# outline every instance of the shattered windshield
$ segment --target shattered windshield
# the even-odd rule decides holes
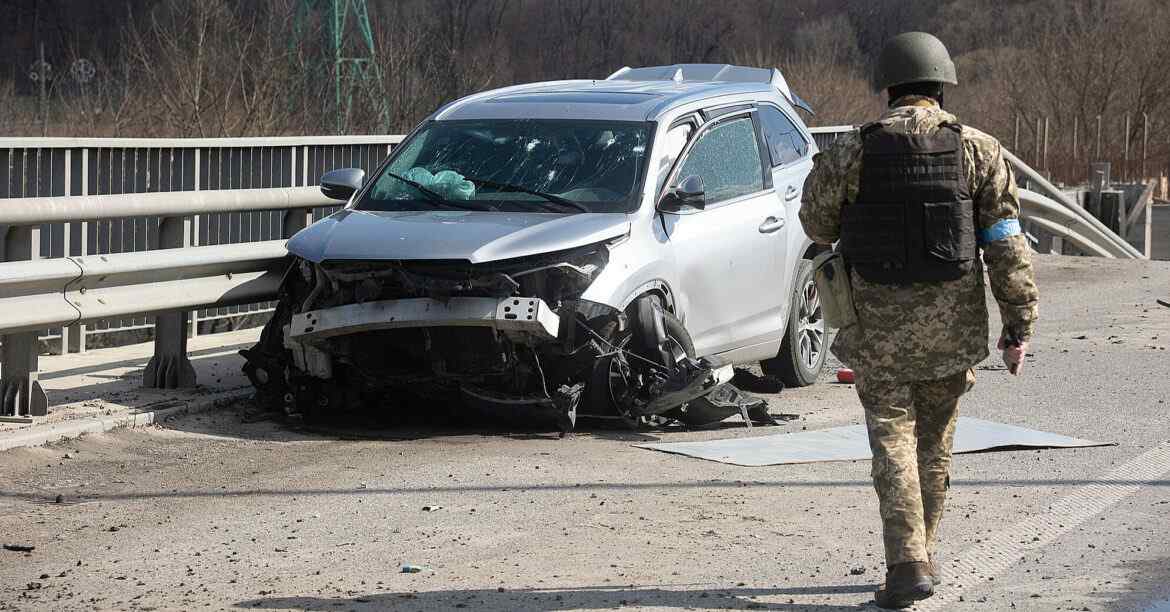
[[[580,213],[585,212],[628,212],[636,210],[645,169],[651,123],[571,120],[496,120],[433,121],[423,127],[379,174],[373,185],[354,206],[359,210],[408,211],[443,209]]]

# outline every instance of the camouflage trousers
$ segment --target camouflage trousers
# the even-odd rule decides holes
[[[952,446],[960,397],[973,386],[975,379],[972,369],[938,380],[899,382],[866,378],[860,371],[857,376],[856,388],[864,409],[873,458],[871,474],[879,500],[887,565],[926,560],[933,554],[938,526],[942,516],[949,479]]]

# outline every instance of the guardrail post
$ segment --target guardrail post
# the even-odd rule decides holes
[[[286,211],[283,220],[283,238],[290,238],[296,233],[312,224],[313,220],[313,209],[305,208],[303,209],[290,209]]]
[[[154,355],[143,372],[143,386],[149,388],[171,388],[192,387],[196,386],[196,375],[187,353],[189,311],[171,311],[156,315],[155,322]],[[181,217],[165,217],[160,220],[159,233],[159,248],[184,248],[190,246],[192,221],[190,215]]]
[[[86,353],[87,324],[76,324],[69,327],[73,330],[70,334],[70,345],[67,350],[77,353]],[[80,178],[80,196],[90,196],[89,170],[89,149],[81,149]],[[80,227],[79,236],[79,243],[76,250],[78,255],[84,257],[89,254],[89,244],[88,239],[89,222],[84,220],[77,223]]]
[[[11,416],[43,416],[47,414],[48,405],[47,396],[39,381],[39,340],[36,332],[3,335],[3,346],[0,355],[0,415]],[[40,226],[15,226],[8,228],[5,243],[4,261],[20,261],[38,258],[40,254]]]

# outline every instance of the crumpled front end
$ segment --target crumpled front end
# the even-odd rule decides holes
[[[460,261],[294,261],[286,276],[279,305],[256,347],[243,352],[260,403],[269,409],[314,420],[363,409],[389,415],[402,410],[449,417],[465,410],[515,422],[571,431],[579,413],[632,425],[656,418],[685,416],[686,402],[707,394],[723,381],[716,374],[717,364],[694,359],[663,333],[661,322],[631,320],[656,317],[653,307],[625,312],[579,298],[609,262],[609,245],[600,243],[566,251],[483,264]],[[720,369],[725,380],[730,367]]]

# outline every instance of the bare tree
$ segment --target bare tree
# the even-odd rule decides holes
[[[1029,14],[1046,16],[1028,20],[1030,38],[1014,46],[1002,39],[1000,49],[987,56],[994,62],[996,77],[988,82],[1000,84],[1007,103],[1000,120],[1003,124],[1019,118],[1024,137],[1033,152],[1044,139],[1043,126],[1046,119],[1050,127],[1051,167],[1071,180],[1084,176],[1086,162],[1100,150],[1101,157],[1120,159],[1126,137],[1124,117],[1154,116],[1154,142],[1165,142],[1164,124],[1157,119],[1170,117],[1170,83],[1166,80],[1164,67],[1170,58],[1170,38],[1165,36],[1163,24],[1170,18],[1170,9],[1164,3],[1099,0],[1054,1],[1040,0],[1029,5]],[[1143,127],[1131,120],[1129,138],[1135,142]],[[1103,126],[1101,143],[1095,136],[1099,116]],[[1071,145],[1074,125],[1078,132],[1076,149]]]
[[[127,54],[134,71],[134,91],[149,126],[164,133],[198,136],[228,136],[269,133],[280,130],[286,108],[282,94],[293,67],[286,44],[290,11],[238,11],[224,0],[172,0],[159,5],[145,18],[135,20],[132,15],[126,30]],[[288,2],[270,5],[275,9]]]
[[[115,137],[128,135],[135,127],[135,106],[142,101],[132,95],[132,77],[129,62],[123,61],[111,67],[96,65],[92,76],[84,82],[75,83],[66,88],[58,87],[56,94],[64,115],[70,117],[71,135],[96,137],[101,136]],[[74,62],[82,59],[74,55]]]
[[[896,33],[917,28],[938,33],[954,54],[962,83],[948,92],[947,105],[964,121],[1011,143],[1019,120],[1022,148],[1032,151],[1044,135],[1035,127],[1049,121],[1052,171],[1075,177],[1095,150],[1095,118],[1102,117],[1101,157],[1121,158],[1126,114],[1130,116],[1131,159],[1139,160],[1138,144],[1148,130],[1151,159],[1170,157],[1170,82],[1164,71],[1170,60],[1170,7],[1165,0],[946,0],[929,4],[914,0],[601,0],[377,0],[370,3],[379,85],[356,92],[343,129],[349,133],[385,131],[387,117],[391,131],[405,132],[438,106],[472,92],[511,83],[568,78],[603,78],[619,67],[690,62],[730,62],[782,69],[794,90],[818,110],[814,124],[860,123],[882,111],[882,98],[869,90],[870,65],[884,41]],[[91,82],[80,88],[61,78],[50,86],[52,133],[66,135],[214,136],[264,134],[317,134],[337,129],[332,52],[320,17],[295,0],[158,0],[130,2],[122,34],[111,38]],[[0,129],[9,134],[40,133],[39,103],[7,75],[0,75]]]
[[[780,68],[793,92],[810,102],[816,112],[815,116],[807,119],[810,124],[825,125],[861,123],[876,117],[881,108],[880,98],[870,91],[868,78],[858,67],[855,59],[859,54],[851,25],[843,14],[809,23],[793,34],[797,44],[796,51],[779,48],[757,47],[737,52],[733,57],[734,62],[747,65]]]

